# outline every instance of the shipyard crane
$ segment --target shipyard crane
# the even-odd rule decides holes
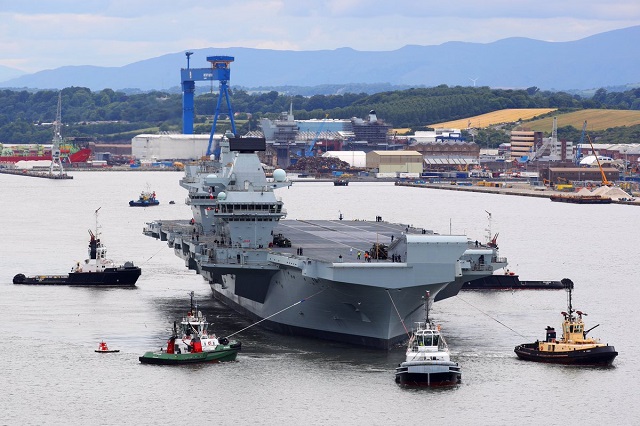
[[[187,68],[181,69],[181,78],[183,94],[183,134],[193,134],[195,81],[211,81],[215,80],[219,81],[219,93],[207,150],[207,156],[211,155],[212,144],[223,97],[225,98],[232,130],[232,134],[236,135],[236,130],[233,112],[229,98],[228,85],[230,78],[230,63],[234,61],[234,57],[230,56],[211,56],[207,57],[207,61],[211,63],[211,68],[190,68],[190,57],[194,52],[185,52],[187,60]]]
[[[310,143],[308,147],[304,153],[306,157],[308,157],[312,156],[313,149],[320,135],[329,116],[328,112],[323,120],[320,124],[315,136]]]
[[[579,164],[581,155],[581,147],[584,142],[586,131],[587,124],[587,120],[585,120],[583,124],[582,130],[580,138],[578,145],[576,149],[575,162],[575,164]]]
[[[587,133],[587,137],[593,153],[595,157],[601,174],[602,180],[602,185],[605,186],[612,186],[613,184],[612,182],[608,181],[608,180],[601,165],[600,160],[595,150],[592,142],[591,139]]]
[[[63,166],[61,160],[60,144],[63,142],[61,134],[61,92],[59,92],[57,107],[56,117],[53,128],[53,133],[52,148],[51,152],[52,158],[49,170],[49,174],[53,174],[55,168],[59,169],[59,173],[61,176],[64,172]]]
[[[557,143],[557,117],[553,117],[553,122],[551,138],[544,140],[540,147],[536,148],[534,144],[532,147],[533,152],[531,158],[528,160],[531,162],[538,159],[545,153],[548,148],[551,154],[555,153],[554,152],[555,146]]]

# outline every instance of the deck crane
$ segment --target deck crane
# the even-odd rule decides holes
[[[575,164],[579,164],[579,163],[581,159],[581,147],[584,142],[586,131],[587,124],[587,120],[585,120],[583,124],[582,131],[578,145],[576,151],[575,160]]]
[[[324,118],[322,122],[321,122],[315,135],[311,142],[310,142],[308,147],[305,151],[303,156],[308,157],[312,156],[313,149],[320,135],[329,116],[328,112]]]

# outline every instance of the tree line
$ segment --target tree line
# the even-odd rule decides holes
[[[320,119],[326,116],[337,119],[366,118],[370,110],[375,110],[378,117],[396,127],[420,130],[430,123],[454,120],[507,108],[557,108],[564,111],[592,108],[640,110],[640,89],[633,89],[622,92],[609,92],[605,89],[598,89],[591,98],[562,92],[543,91],[535,87],[524,89],[494,89],[487,87],[469,87],[441,85],[429,88],[414,88],[370,94],[364,93],[348,93],[336,95],[288,96],[275,91],[255,93],[240,89],[231,91],[231,103],[236,114],[238,134],[257,129],[260,118],[277,118],[292,105],[296,119]],[[182,132],[182,95],[156,91],[132,94],[106,89],[94,92],[84,87],[70,87],[61,90],[63,133],[65,137],[90,137],[107,142],[128,142],[136,133]],[[52,137],[51,123],[55,120],[59,91],[47,90],[35,91],[1,90],[0,95],[0,143],[48,143]],[[195,97],[195,132],[209,133],[218,96],[215,92]],[[504,132],[487,129],[475,134],[475,142],[491,147],[504,138],[500,136]],[[606,131],[594,136],[628,139],[640,131],[632,127]],[[572,127],[558,129],[559,137],[567,137],[581,131]],[[230,122],[221,121],[218,131],[224,131]]]

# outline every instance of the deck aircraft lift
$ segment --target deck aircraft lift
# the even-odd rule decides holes
[[[228,88],[228,83],[230,79],[230,63],[234,61],[234,57],[230,56],[208,56],[207,61],[211,63],[211,68],[190,68],[190,57],[194,52],[185,52],[187,59],[187,68],[181,69],[181,82],[183,94],[183,134],[193,134],[195,81],[211,81],[215,80],[219,81],[219,94],[207,150],[207,156],[211,155],[214,133],[219,115],[223,96],[226,101],[232,132],[235,136],[236,130],[234,116],[229,97]]]

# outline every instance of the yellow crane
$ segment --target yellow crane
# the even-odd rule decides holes
[[[593,144],[589,135],[587,133],[587,137],[593,153],[595,157],[601,174],[602,180],[602,185],[605,186],[612,186],[613,184],[612,182],[608,181],[608,180],[604,172],[597,154],[596,153]]]

